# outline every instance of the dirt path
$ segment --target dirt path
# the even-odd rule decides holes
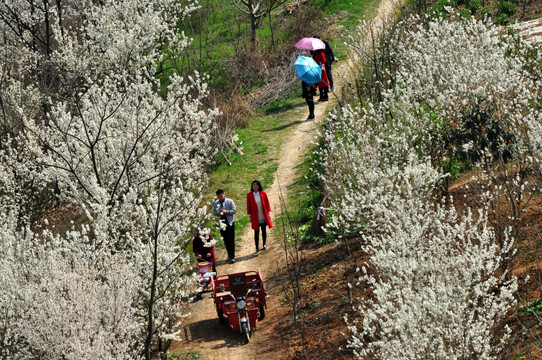
[[[203,298],[190,304],[191,315],[183,319],[182,342],[174,342],[169,351],[174,354],[186,354],[195,351],[203,360],[212,359],[278,359],[285,358],[281,355],[280,342],[276,341],[274,331],[276,323],[273,316],[278,306],[283,306],[276,292],[268,290],[266,318],[258,324],[249,344],[245,344],[241,334],[233,331],[227,326],[221,326],[218,321],[213,301],[209,293],[204,294]],[[336,98],[330,94],[330,102],[318,103],[315,107],[315,121],[304,121],[307,115],[307,106],[292,110],[291,122],[300,122],[284,142],[279,159],[279,164],[272,186],[266,190],[273,210],[273,215],[281,211],[280,193],[285,194],[287,187],[294,182],[297,177],[295,169],[302,159],[302,155],[309,147],[316,134],[315,130],[324,122],[326,112],[337,104]],[[267,241],[269,249],[256,257],[252,231],[249,224],[245,229],[236,228],[236,263],[228,264],[224,260],[227,256],[224,251],[217,253],[218,264],[217,268],[218,274],[224,274],[257,269],[261,270],[264,281],[285,261],[280,239],[274,239],[272,229]],[[336,92],[338,95],[349,64],[344,61],[333,69]],[[378,17],[381,18],[393,12],[393,0],[383,0],[378,11]],[[259,349],[267,348],[266,354],[262,355]],[[269,347],[275,346],[270,356]]]

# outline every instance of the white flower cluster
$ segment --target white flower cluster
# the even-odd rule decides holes
[[[484,149],[493,147],[493,153],[501,154],[505,149],[512,153],[525,146],[538,155],[542,154],[542,113],[539,106],[534,105],[541,95],[540,68],[535,66],[535,73],[528,71],[529,63],[540,63],[542,54],[534,50],[535,46],[515,37],[496,37],[497,30],[494,26],[480,21],[456,22],[439,20],[428,24],[427,30],[423,25],[413,26],[397,44],[395,56],[397,63],[396,86],[390,89],[387,98],[401,98],[401,107],[397,108],[396,115],[413,124],[419,130],[423,152],[432,155],[433,163],[437,162],[439,155],[456,155],[447,149],[463,145],[470,146],[473,139],[480,155]]]
[[[192,1],[81,1],[45,2],[37,6],[22,0],[8,0],[0,4],[0,30],[2,34],[0,54],[0,99],[3,106],[0,124],[2,128],[0,179],[0,216],[3,220],[0,240],[0,312],[6,316],[0,326],[0,357],[8,359],[37,358],[150,358],[151,349],[165,352],[168,342],[178,336],[179,319],[195,280],[184,273],[188,258],[182,245],[193,235],[194,223],[206,215],[196,210],[202,200],[201,192],[206,180],[203,166],[214,153],[210,137],[217,112],[202,105],[208,87],[198,74],[185,79],[172,74],[165,85],[156,79],[157,71],[176,60],[165,57],[180,55],[188,40],[176,31],[178,22],[195,8]],[[32,200],[24,186],[40,190],[57,183],[61,206],[76,209],[84,214],[83,223],[63,234],[54,234],[39,228],[24,210]],[[21,33],[14,29],[28,29]]]
[[[382,225],[380,234],[369,235],[365,237],[367,244],[363,249],[372,256],[366,265],[369,269],[368,274],[361,277],[358,286],[369,286],[373,291],[373,296],[363,302],[358,309],[362,319],[353,322],[348,328],[353,332],[349,343],[358,357],[373,356],[384,359],[420,359],[428,357],[436,359],[456,359],[473,358],[496,359],[500,344],[495,342],[492,332],[499,321],[515,302],[514,294],[517,289],[516,279],[506,280],[498,275],[503,261],[513,243],[507,234],[503,249],[498,246],[493,230],[487,225],[487,214],[481,212],[473,216],[470,212],[464,216],[458,216],[453,207],[448,209],[444,206],[432,206],[423,200],[413,198],[396,201],[388,222]],[[505,340],[509,334],[505,334],[501,341]]]
[[[358,107],[344,106],[331,116],[326,130],[322,135],[325,145],[322,155],[325,170],[320,176],[330,197],[330,208],[335,210],[326,228],[337,233],[362,236],[364,250],[371,258],[361,269],[362,275],[357,286],[370,287],[373,296],[362,301],[358,318],[351,320],[349,328],[352,334],[349,343],[359,358],[400,359],[430,359],[498,358],[499,347],[508,335],[496,340],[492,332],[515,302],[516,278],[507,276],[504,265],[514,250],[510,227],[491,227],[488,202],[480,204],[480,211],[460,213],[447,204],[434,204],[435,189],[448,175],[445,163],[458,154],[452,147],[467,151],[479,150],[480,158],[486,164],[507,149],[513,157],[541,156],[541,110],[535,105],[540,96],[540,74],[529,71],[525,54],[529,52],[540,59],[530,46],[517,39],[495,38],[492,26],[478,21],[460,22],[437,21],[424,26],[408,19],[394,35],[382,43],[391,56],[389,80],[377,101]],[[514,197],[520,202],[526,179],[513,181]],[[531,161],[525,166],[533,166],[539,162]],[[366,23],[361,32],[367,33]]]

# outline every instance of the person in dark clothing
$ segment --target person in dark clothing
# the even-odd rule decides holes
[[[210,245],[209,241],[214,240],[211,234],[208,235],[208,240],[205,240],[203,236],[198,232],[196,236],[194,237],[193,242],[193,251],[197,258],[211,263],[213,267],[213,270],[216,274],[216,260],[214,250],[214,246]]]
[[[312,36],[321,40],[322,40],[326,46],[324,50],[325,58],[326,58],[325,67],[329,83],[330,90],[333,91],[334,86],[332,74],[331,69],[331,65],[336,62],[336,58],[335,57],[332,49],[328,41],[322,39],[317,35]]]
[[[315,106],[314,103],[314,97],[316,94],[316,88],[304,82],[302,82],[302,97],[306,99],[305,100],[308,106],[309,111],[309,115],[306,120],[311,120],[315,118],[314,111]]]

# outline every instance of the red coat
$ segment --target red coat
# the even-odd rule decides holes
[[[317,50],[313,53],[312,57],[318,65],[322,65],[323,64],[325,65],[326,61],[325,54],[323,50]],[[323,65],[321,76],[321,81],[316,86],[320,88],[328,87],[329,85],[329,81],[327,75],[327,73],[324,66]]]
[[[259,229],[258,224],[259,226],[258,209],[257,204],[252,191],[247,194],[247,212],[250,216],[252,228],[254,231]],[[262,210],[266,221],[269,228],[273,227],[269,214],[271,210],[270,204],[267,195],[264,191],[260,191],[260,195],[262,206]]]

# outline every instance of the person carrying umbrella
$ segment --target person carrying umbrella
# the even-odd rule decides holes
[[[302,82],[302,97],[305,99],[309,109],[309,115],[307,120],[311,120],[315,118],[314,109],[314,100],[313,98],[316,94],[315,84],[321,81],[321,68],[311,57],[299,56],[293,65],[297,76]]]
[[[336,62],[336,59],[332,49],[328,41],[321,39],[325,46],[324,52],[326,60],[325,67],[326,72],[329,80],[329,86],[332,92],[334,87],[333,78],[331,70],[331,65]],[[315,38],[320,39],[320,38],[317,34],[312,37]]]
[[[316,50],[312,50],[311,53],[312,57],[318,65],[320,65],[322,69],[321,77],[321,81],[316,85],[319,89],[319,96],[318,102],[328,101],[329,80],[327,74],[325,66],[326,60],[325,54],[323,49],[318,49]]]
[[[298,77],[310,85],[316,84],[319,89],[320,95],[319,101],[328,101],[328,92],[329,82],[325,68],[326,60],[324,49],[326,48],[325,44],[322,40],[312,37],[314,38],[304,38],[298,41],[294,46],[299,49],[310,50],[311,55],[314,62],[318,68],[318,72],[315,72],[305,60],[303,65],[309,66],[310,71],[308,71],[302,76],[309,75],[312,81],[313,76],[317,77],[316,81],[312,82],[312,83],[306,80],[298,73]],[[298,61],[294,65],[298,71],[297,65]]]

